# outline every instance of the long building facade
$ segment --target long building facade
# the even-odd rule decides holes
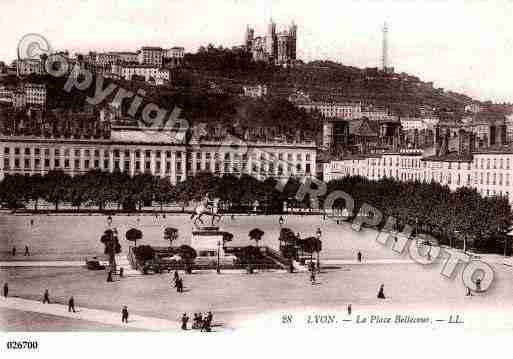
[[[316,147],[314,142],[294,143],[268,142],[252,142],[236,143],[232,141],[212,141],[192,139],[188,144],[179,133],[165,131],[133,129],[113,129],[108,139],[45,138],[30,136],[1,136],[0,141],[0,179],[4,178],[6,174],[43,175],[53,170],[61,170],[72,176],[83,174],[92,170],[99,170],[111,172],[118,171],[125,172],[132,176],[141,173],[149,173],[155,176],[168,179],[172,184],[176,184],[200,172],[209,172],[217,175],[232,174],[238,176],[245,174],[253,176],[261,180],[272,177],[277,179],[292,176],[304,176],[315,175],[316,161]]]
[[[505,196],[513,205],[513,147],[499,147],[479,150],[471,153],[463,154],[454,153],[443,156],[424,156],[418,151],[406,151],[348,157],[324,164],[324,180],[329,181],[338,179],[347,176],[353,176],[357,175],[374,180],[385,178],[391,178],[402,181],[436,182],[447,186],[452,190],[462,187],[474,188],[483,196]]]

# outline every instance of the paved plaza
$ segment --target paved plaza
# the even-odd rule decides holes
[[[32,257],[9,258],[6,249],[0,274],[0,281],[9,283],[9,299],[1,298],[0,313],[4,318],[2,326],[9,330],[23,330],[24,317],[31,317],[24,322],[54,330],[118,330],[179,330],[179,317],[185,312],[189,314],[210,311],[214,313],[214,331],[238,329],[267,317],[265,325],[279,325],[280,313],[310,310],[315,311],[345,312],[348,304],[352,305],[354,315],[360,313],[395,311],[426,311],[445,313],[464,313],[467,317],[475,316],[478,323],[496,328],[496,317],[504,325],[513,322],[510,314],[513,303],[512,268],[504,265],[500,256],[487,256],[495,272],[494,286],[485,293],[466,298],[459,265],[457,275],[451,279],[441,276],[441,263],[423,266],[410,262],[407,256],[400,256],[375,241],[376,233],[368,229],[358,233],[351,230],[348,224],[338,225],[330,220],[324,221],[318,216],[287,216],[286,226],[305,235],[312,235],[318,226],[323,230],[322,272],[318,276],[315,286],[310,283],[308,273],[300,272],[291,274],[284,271],[261,271],[251,275],[238,271],[224,271],[220,274],[210,271],[197,271],[189,275],[181,273],[185,287],[184,293],[177,293],[172,284],[172,274],[143,275],[130,270],[124,278],[108,284],[104,271],[89,271],[79,264],[84,256],[102,254],[102,247],[98,237],[105,227],[103,216],[34,216],[34,224],[31,229],[28,216],[0,216],[9,247],[16,244],[21,250],[26,243],[32,248]],[[261,244],[276,247],[279,228],[276,216],[237,216],[235,221],[225,217],[221,228],[235,233],[234,244],[248,244],[247,231],[258,226],[266,232]],[[141,216],[138,222],[144,234],[142,244],[166,245],[162,235],[162,228],[169,225],[179,228],[182,242],[186,243],[191,229],[185,216],[170,216],[159,220],[149,216]],[[123,231],[138,221],[135,216],[115,216],[112,223]],[[120,312],[123,305],[127,305],[134,321],[128,325],[121,325]],[[68,314],[66,303],[72,294],[79,312]],[[40,302],[45,288],[50,290],[51,306],[44,305]],[[386,300],[377,299],[376,294],[381,283],[385,285]],[[357,264],[354,256],[359,249],[365,254],[363,263]],[[128,242],[122,241],[125,250]]]
[[[0,249],[0,260],[40,260],[81,261],[87,256],[103,255],[103,245],[100,241],[100,237],[107,228],[107,215],[0,215],[0,231],[4,237]],[[366,259],[398,259],[395,254],[375,241],[376,235],[375,231],[365,229],[358,233],[352,230],[350,224],[345,222],[338,224],[333,220],[316,215],[287,215],[283,226],[291,229],[302,237],[314,236],[317,228],[321,228],[323,246],[322,257],[326,259],[354,260],[359,249]],[[172,245],[190,244],[193,228],[189,214],[167,214],[166,218],[149,215],[132,216],[122,215],[112,216],[112,227],[117,228],[121,238],[122,253],[126,253],[129,244],[134,244],[126,241],[124,235],[129,228],[139,228],[143,233],[143,238],[137,243],[158,246],[165,246],[169,244],[163,237],[164,228],[173,227],[179,229],[179,239]],[[259,228],[265,232],[259,244],[277,249],[279,244],[278,240],[280,229],[278,220],[280,216],[259,216],[237,215],[233,219],[225,215],[219,223],[221,230],[233,233],[235,238],[228,245],[247,245],[256,243],[249,240],[248,233],[254,228]],[[30,246],[31,258],[23,257],[23,251],[25,245]],[[11,257],[11,250],[14,245],[17,249],[17,257]]]

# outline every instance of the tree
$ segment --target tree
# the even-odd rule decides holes
[[[163,212],[163,203],[168,203],[174,199],[175,199],[176,195],[175,191],[173,186],[168,179],[161,178],[157,177],[154,182],[154,193],[155,199],[160,205],[160,211]]]
[[[170,242],[170,249],[172,246],[172,242],[178,239],[178,229],[171,227],[167,227],[164,231],[164,239]]]
[[[151,246],[147,245],[140,245],[140,246],[135,249],[134,248],[134,253],[137,260],[144,263],[144,262],[152,260],[155,258],[155,251]]]
[[[49,171],[43,178],[43,197],[49,202],[54,203],[56,212],[58,208],[59,203],[65,200],[67,196],[67,190],[69,189],[70,177],[62,171]]]
[[[141,230],[135,228],[131,228],[125,233],[126,240],[135,242],[134,243],[134,246],[137,247],[137,240],[138,240],[142,239],[143,235],[142,231],[139,231]]]
[[[181,245],[178,249],[178,253],[184,262],[185,264],[186,272],[191,274],[192,270],[192,265],[194,261],[197,256],[195,249],[187,245]]]
[[[249,233],[249,237],[250,239],[255,241],[256,245],[257,248],[258,246],[258,242],[261,240],[264,233],[261,229],[257,228],[253,228]]]

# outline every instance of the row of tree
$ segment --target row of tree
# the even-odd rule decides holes
[[[58,211],[63,203],[71,204],[77,212],[86,207],[104,212],[107,205],[114,205],[120,211],[136,211],[155,202],[159,203],[162,209],[165,204],[180,204],[185,207],[189,202],[201,199],[207,191],[212,198],[217,198],[234,210],[253,208],[255,201],[259,203],[259,208],[269,212],[282,211],[282,202],[295,195],[299,182],[295,180],[290,181],[294,186],[287,185],[287,191],[281,192],[276,189],[277,180],[271,179],[260,181],[249,175],[244,175],[240,178],[230,175],[219,177],[209,173],[200,173],[174,186],[166,179],[146,174],[139,174],[132,177],[125,173],[119,172],[110,173],[97,170],[93,170],[82,175],[71,176],[61,171],[51,171],[44,175],[7,175],[0,183],[0,203],[5,207],[12,209],[24,208],[31,202],[31,210],[38,210],[41,199],[53,204],[54,210]]]
[[[211,198],[219,198],[223,209],[229,211],[249,211],[255,208],[264,213],[282,213],[285,200],[292,207],[309,207],[313,201],[306,195],[300,202],[295,198],[301,184],[299,180],[291,178],[280,191],[276,180],[271,178],[261,181],[247,175],[239,177],[227,175],[221,177],[208,173],[200,173],[174,186],[168,180],[146,174],[140,174],[132,177],[120,172],[109,173],[96,171],[73,177],[59,171],[52,171],[43,176],[7,175],[0,184],[0,200],[3,206],[14,209],[33,203],[32,209],[38,210],[38,201],[44,200],[53,204],[56,211],[63,202],[71,203],[77,211],[86,206],[103,211],[107,204],[114,205],[121,211],[136,211],[155,202],[162,206],[173,203],[185,206],[189,202],[199,200],[208,192]],[[343,191],[349,194],[355,202],[351,215],[356,216],[364,203],[379,210],[382,216],[378,226],[382,226],[388,217],[396,218],[398,228],[402,228],[407,224],[414,227],[416,231],[432,235],[451,245],[465,240],[477,247],[490,250],[511,247],[506,245],[507,235],[512,226],[511,207],[506,197],[482,197],[476,190],[463,187],[453,192],[447,187],[437,183],[401,182],[391,179],[372,181],[362,177],[354,176],[332,181],[327,184],[327,194],[337,191]],[[350,206],[342,198],[329,205],[336,210]],[[319,198],[320,206],[324,206],[324,196]]]
[[[328,189],[327,194],[338,190],[348,193],[354,201],[354,208],[353,215],[359,214],[359,210],[365,202],[376,209],[382,214],[382,219],[377,226],[383,226],[389,216],[396,219],[396,229],[401,230],[407,225],[411,226],[415,232],[429,234],[448,245],[455,246],[465,242],[472,243],[475,248],[488,251],[493,251],[502,253],[511,251],[511,245],[507,245],[507,234],[511,231],[513,218],[510,205],[507,198],[502,196],[490,197],[483,197],[474,189],[463,187],[451,192],[448,186],[443,186],[437,183],[407,182],[401,182],[391,179],[383,179],[374,181],[358,176],[331,181],[327,185]],[[333,207],[341,209],[350,207],[342,198],[334,202]],[[370,210],[362,214],[378,215]]]

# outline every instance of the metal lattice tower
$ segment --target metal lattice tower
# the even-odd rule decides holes
[[[388,27],[386,22],[385,21],[383,28],[382,48],[382,70],[386,71],[386,70],[388,66],[388,38],[387,40],[388,34]]]

